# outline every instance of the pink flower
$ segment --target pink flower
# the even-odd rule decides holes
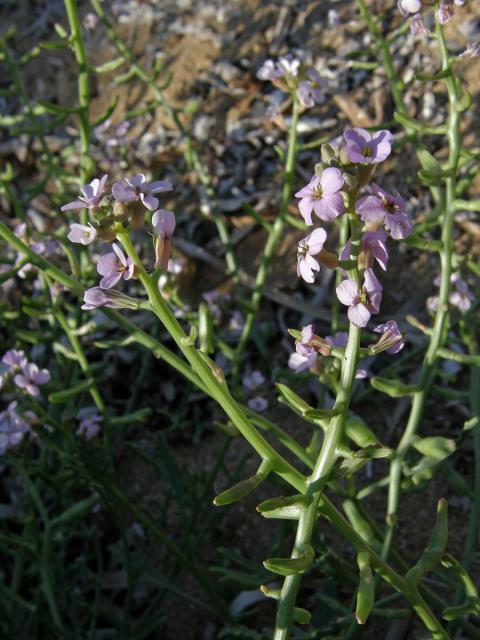
[[[24,351],[20,350],[12,349],[6,352],[2,358],[2,362],[8,366],[11,370],[15,371],[20,369],[28,363],[27,359],[25,355]]]
[[[63,211],[75,209],[81,209],[85,208],[92,210],[98,207],[103,194],[106,180],[108,176],[104,175],[100,180],[96,178],[92,180],[92,182],[79,188],[82,194],[79,199],[62,206],[61,209]]]
[[[376,354],[384,350],[391,354],[395,354],[402,350],[405,344],[405,340],[403,335],[399,330],[397,324],[394,320],[389,320],[385,323],[377,326],[374,330],[374,332],[383,334],[382,335],[377,344],[372,347]]]
[[[299,84],[297,90],[297,95],[302,105],[307,108],[313,107],[316,104],[321,104],[325,98],[324,89],[328,86],[328,82],[323,78],[320,75],[316,70],[312,68],[307,71],[308,80],[302,80]]]
[[[74,223],[70,225],[70,232],[67,237],[70,241],[76,243],[80,243],[83,245],[87,245],[93,242],[97,236],[97,231],[91,224],[85,225]]]
[[[319,263],[312,256],[321,252],[327,237],[326,231],[322,228],[317,228],[310,235],[300,241],[298,245],[297,256],[297,275],[308,283],[313,283],[315,278],[313,271],[319,271],[320,267]]]
[[[374,164],[382,162],[390,155],[393,141],[393,136],[389,130],[381,130],[372,134],[362,128],[356,127],[344,132],[344,136],[348,158],[352,163],[363,164]]]
[[[84,436],[86,440],[90,440],[96,436],[100,430],[100,426],[99,424],[102,420],[101,416],[97,414],[93,414],[93,415],[85,417],[81,420],[78,428],[75,435]]]
[[[116,290],[105,290],[98,286],[85,290],[84,295],[84,305],[82,305],[81,309],[86,310],[93,310],[103,306],[116,309],[130,309],[134,310],[139,308],[140,302]]]
[[[364,275],[364,283],[360,290],[354,280],[347,278],[337,285],[336,290],[337,296],[341,303],[349,307],[348,312],[348,316],[353,325],[360,327],[366,327],[371,315],[378,313],[380,306],[382,294],[382,286],[371,269],[366,269]]]
[[[371,184],[373,195],[368,195],[360,197],[355,208],[364,222],[374,224],[384,221],[385,227],[392,237],[397,240],[406,238],[411,234],[412,228],[412,224],[406,212],[406,203],[399,193],[395,195],[390,194],[374,183]]]
[[[16,410],[17,402],[14,401],[9,404],[6,410],[0,413],[0,455],[2,455],[9,449],[16,447],[23,439],[26,434],[30,432],[30,424],[26,419],[18,414]],[[34,413],[28,412],[24,416],[28,415],[29,419],[35,419]]]
[[[380,229],[374,232],[367,232],[363,234],[361,241],[361,246],[358,263],[361,268],[371,268],[376,260],[383,270],[386,271],[389,256],[386,246],[386,241],[387,237],[384,229]],[[340,260],[349,260],[351,251],[351,240],[348,241],[340,255]]]
[[[312,324],[302,327],[302,340],[295,343],[296,352],[290,355],[288,363],[289,368],[293,369],[297,373],[304,370],[309,369],[315,366],[317,361],[317,352],[314,347],[310,346],[310,342],[314,337]]]
[[[405,17],[409,16],[411,14],[415,14],[419,12],[422,8],[422,4],[421,0],[398,0],[397,6],[401,14]]]
[[[100,282],[101,289],[110,289],[123,277],[126,281],[132,278],[134,271],[134,265],[131,258],[126,258],[122,250],[118,244],[114,243],[112,245],[113,252],[101,256],[97,265],[97,270],[100,275],[104,276]]]
[[[344,178],[340,170],[333,167],[329,167],[323,171],[321,177],[313,176],[309,184],[296,193],[295,197],[300,198],[299,207],[300,212],[307,225],[312,226],[312,210],[322,220],[329,221],[337,217],[343,213],[345,208],[343,198],[339,192],[343,186],[344,182]]]
[[[265,382],[265,378],[262,373],[258,370],[254,370],[249,374],[244,375],[242,379],[242,384],[245,389],[252,391],[263,385]]]
[[[112,192],[116,200],[125,203],[133,202],[140,200],[146,208],[153,211],[159,206],[159,200],[152,194],[162,192],[169,191],[173,189],[171,182],[169,180],[157,181],[150,183],[146,183],[146,179],[144,174],[139,174],[131,178],[127,178],[114,184],[112,188]]]
[[[160,267],[165,270],[168,268],[168,264],[171,252],[171,238],[174,232],[176,224],[175,216],[173,212],[165,210],[157,210],[152,217],[152,224],[157,235],[155,246],[156,259],[155,264],[156,269]]]
[[[424,23],[423,17],[419,12],[410,18],[410,31],[412,35],[419,35],[423,37],[427,37],[428,33]]]
[[[264,398],[260,396],[256,396],[256,397],[249,399],[247,403],[248,407],[253,411],[262,412],[268,408],[268,401]]]
[[[49,371],[45,369],[40,370],[38,366],[34,363],[28,363],[23,365],[20,373],[14,376],[14,381],[17,386],[25,391],[32,396],[39,396],[40,391],[37,385],[42,385],[48,383],[51,377]]]

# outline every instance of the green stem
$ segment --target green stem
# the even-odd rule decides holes
[[[398,508],[403,463],[420,425],[427,396],[435,375],[439,349],[443,346],[448,328],[449,309],[448,305],[451,285],[453,247],[454,205],[456,186],[456,176],[460,152],[460,142],[459,113],[457,106],[459,98],[457,84],[452,73],[447,49],[443,34],[442,26],[436,23],[436,31],[442,62],[442,70],[449,72],[445,80],[449,102],[448,131],[449,152],[448,167],[452,172],[451,176],[445,179],[445,209],[441,236],[442,248],[440,254],[441,280],[438,306],[428,348],[419,375],[419,385],[421,390],[414,394],[411,410],[407,424],[391,462],[390,473],[386,534],[382,554],[384,558],[388,558],[389,549],[392,543]]]
[[[80,179],[82,184],[86,184],[91,174],[90,141],[90,127],[89,110],[90,96],[88,68],[80,22],[78,13],[77,0],[63,0],[66,10],[71,33],[71,39],[73,44],[73,48],[78,68],[78,87],[79,109],[80,139]],[[81,217],[82,224],[87,224],[87,214],[86,210],[82,210]]]
[[[208,391],[209,395],[216,400],[240,432],[263,459],[271,462],[276,473],[282,477],[300,492],[305,492],[305,477],[282,457],[256,430],[239,405],[231,396],[222,374],[218,367],[214,369],[214,362],[210,367],[195,347],[188,343],[188,338],[160,293],[155,277],[150,277],[146,272],[135,250],[128,232],[118,226],[117,235],[127,254],[131,258],[138,270],[139,278],[143,285],[148,296],[152,309],[172,337],[192,368]]]
[[[345,424],[348,414],[360,349],[361,329],[350,322],[348,340],[343,357],[339,388],[334,407],[340,411],[338,416],[332,418],[325,432],[323,443],[311,475],[307,480],[306,496],[308,501],[301,510],[294,547],[291,558],[297,558],[306,545],[310,545],[319,502],[338,456],[337,451],[343,436]],[[301,579],[301,573],[285,578],[279,598],[274,636],[274,640],[286,640],[289,636],[294,619],[295,602]],[[356,265],[360,246],[360,228],[356,219],[355,206],[357,190],[350,193],[348,214],[350,221],[352,242],[351,257],[355,266],[349,272],[349,276],[360,286],[361,277]]]
[[[288,207],[292,191],[297,153],[297,132],[300,106],[297,97],[293,95],[293,105],[284,175],[284,183],[279,214],[269,233],[260,265],[256,275],[254,292],[250,301],[251,307],[247,314],[246,321],[237,346],[235,350],[232,366],[235,378],[237,378],[241,357],[250,337],[261,301],[271,259],[284,231],[287,221]]]

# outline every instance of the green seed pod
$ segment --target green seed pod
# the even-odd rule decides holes
[[[380,444],[378,439],[373,432],[362,419],[356,416],[352,416],[347,419],[345,432],[347,437],[351,440],[358,446],[364,448],[371,446],[376,446]]]
[[[298,607],[294,607],[294,620],[299,624],[310,624],[311,618],[311,613],[307,610],[303,608]]]
[[[275,386],[282,395],[281,401],[282,401],[295,411],[301,415],[304,415],[313,408],[306,402],[297,394],[287,386],[278,382]]]
[[[358,624],[365,624],[373,608],[375,597],[375,581],[370,567],[368,554],[364,552],[359,552],[357,555],[357,562],[359,569],[359,575],[360,579],[357,594],[356,613],[356,617]]]
[[[396,379],[389,379],[378,377],[373,377],[370,381],[373,387],[391,397],[396,398],[414,394],[420,390],[417,385],[407,385]]]
[[[413,447],[423,455],[429,458],[432,458],[439,461],[444,459],[453,453],[457,447],[454,440],[445,438],[440,436],[436,436],[434,437],[428,437],[416,440],[413,444]]]
[[[448,538],[448,503],[443,499],[438,501],[437,513],[437,517],[430,541],[424,552],[416,564],[406,573],[406,578],[411,585],[416,587],[419,582],[424,575],[434,569],[440,562],[444,554]]]
[[[271,558],[264,561],[264,565],[266,569],[274,573],[285,576],[300,574],[309,569],[313,562],[314,558],[314,551],[311,545],[306,544],[301,547],[299,556],[295,558]]]
[[[255,475],[243,480],[216,496],[213,501],[215,506],[223,506],[234,503],[250,494],[265,480],[265,477],[259,474],[255,474]]]

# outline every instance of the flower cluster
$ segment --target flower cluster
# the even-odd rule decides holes
[[[412,226],[406,210],[406,203],[400,194],[392,195],[373,182],[366,193],[357,198],[354,204],[359,224],[363,223],[359,254],[356,258],[360,270],[363,274],[363,283],[347,277],[337,286],[337,295],[341,303],[349,307],[348,315],[351,322],[360,327],[366,326],[371,315],[379,312],[382,293],[382,286],[373,271],[375,260],[384,271],[388,264],[387,235],[396,240],[405,238],[412,232]],[[295,194],[299,201],[299,211],[308,227],[313,225],[312,216],[313,212],[322,222],[328,222],[344,214],[352,188],[359,189],[369,180],[376,165],[386,159],[391,151],[393,135],[385,129],[372,134],[362,128],[354,128],[344,132],[344,147],[334,150],[330,147],[325,150],[330,160],[339,166],[317,165],[315,174],[307,185]],[[336,266],[329,253],[323,249],[328,236],[324,228],[317,228],[299,242],[297,254],[297,275],[309,283],[313,283],[321,263],[327,266]],[[339,256],[340,261],[349,261],[352,245],[350,239]],[[355,171],[354,177],[341,170],[342,165]]]
[[[39,369],[38,365],[28,361],[23,351],[13,349],[7,351],[2,358],[2,363],[7,367],[0,377],[0,387],[3,387],[8,381],[12,380],[17,387],[26,393],[31,396],[36,397],[40,394],[39,386],[49,382],[51,377],[48,369]]]
[[[349,239],[338,257],[325,249],[328,232],[322,227],[316,228],[299,242],[297,252],[297,275],[308,283],[313,283],[321,264],[330,268],[338,266],[344,278],[336,287],[336,294],[340,302],[348,307],[348,317],[353,326],[366,327],[372,315],[379,313],[383,287],[374,272],[376,262],[384,272],[388,264],[387,237],[397,240],[406,238],[412,232],[412,224],[407,213],[405,201],[400,194],[390,194],[374,182],[369,184],[376,166],[390,156],[393,140],[392,132],[384,130],[372,134],[360,127],[345,131],[342,145],[335,149],[327,144],[322,149],[322,162],[315,167],[315,174],[307,185],[297,192],[299,212],[308,226],[313,226],[313,213],[321,222],[329,222],[348,212],[356,240]],[[289,366],[297,372],[318,367],[318,354],[329,356],[333,348],[346,346],[346,334],[333,337],[320,338],[314,334],[312,324],[302,328],[301,339],[296,341],[296,352],[290,355]],[[382,334],[379,342],[370,349],[372,354],[382,352],[397,353],[404,345],[403,337],[394,321],[390,320],[373,330]]]
[[[17,401],[9,402],[6,410],[0,412],[0,455],[2,455],[7,451],[16,447],[21,443],[25,435],[31,432],[31,424],[36,421],[36,417],[33,413],[28,411],[22,416],[17,411]]]
[[[397,6],[402,16],[408,18],[410,23],[410,29],[412,34],[426,36],[427,32],[424,22],[422,13],[423,5],[427,4],[421,0],[398,0]],[[440,0],[439,6],[435,14],[435,19],[439,24],[444,25],[448,23],[455,15],[455,6],[463,6],[466,0]]]
[[[283,90],[289,92],[295,93],[301,105],[306,108],[312,107],[316,104],[321,104],[325,98],[325,92],[328,87],[328,81],[318,73],[318,71],[313,67],[305,69],[301,62],[297,59],[290,55],[281,57],[275,62],[270,59],[264,62],[257,73],[257,77],[262,80],[271,82]]]
[[[71,224],[68,239],[75,243],[88,245],[97,239],[112,241],[116,239],[115,223],[129,222],[136,228],[143,226],[146,211],[153,211],[152,222],[155,233],[155,268],[167,270],[171,252],[171,238],[174,232],[176,222],[174,213],[163,209],[158,209],[159,201],[155,194],[170,191],[173,187],[169,180],[162,180],[148,183],[144,174],[139,174],[131,178],[126,178],[113,184],[110,195],[105,193],[107,174],[100,179],[96,178],[80,189],[82,195],[76,200],[62,206],[60,210],[88,209],[90,220],[87,225],[75,223]],[[129,280],[137,276],[137,268],[130,257],[126,257],[119,244],[113,242],[112,251],[101,256],[97,264],[97,271],[102,277],[98,286],[85,291],[83,308],[88,310],[103,306],[118,308],[137,308],[138,302],[118,292],[107,293],[102,291],[110,289],[122,280]]]
[[[452,306],[457,308],[460,312],[465,313],[470,309],[475,298],[473,294],[468,287],[468,284],[461,278],[459,272],[451,274],[451,279],[452,289],[449,296],[449,302]],[[427,299],[427,309],[433,313],[438,309],[439,296],[432,296]],[[437,276],[433,281],[436,286],[440,288],[441,280],[440,276]]]
[[[242,381],[242,386],[247,393],[255,393],[260,387],[264,386],[265,378],[259,370],[255,370],[250,373],[243,376]],[[249,408],[255,411],[261,412],[268,408],[268,401],[263,396],[255,395],[253,397],[249,398],[247,404]]]

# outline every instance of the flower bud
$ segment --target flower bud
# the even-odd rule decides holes
[[[123,203],[117,200],[113,204],[113,215],[116,220],[122,222],[127,219],[129,214],[127,206]]]
[[[337,164],[337,150],[329,144],[327,143],[322,145],[321,146],[321,156],[322,162],[326,165],[330,165]]]
[[[321,178],[323,173],[326,168],[325,164],[322,162],[315,164],[315,175],[319,178]]]
[[[93,310],[103,306],[116,309],[131,309],[135,310],[139,308],[140,302],[114,289],[103,289],[100,287],[94,287],[84,291],[84,300],[85,304],[80,307],[84,310]]]
[[[116,234],[114,230],[110,227],[108,228],[98,228],[97,231],[97,237],[100,239],[105,241],[110,242],[116,239]]]

